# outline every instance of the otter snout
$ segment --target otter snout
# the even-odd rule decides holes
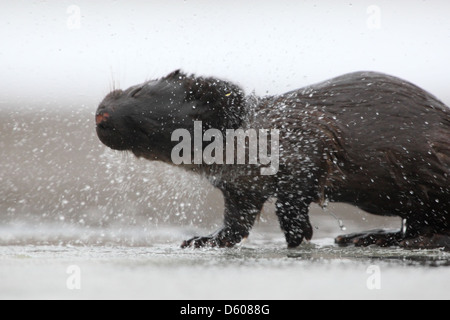
[[[100,104],[95,114],[95,122],[97,127],[104,125],[110,120],[111,115],[113,112],[113,110],[109,107],[108,107],[104,104]]]
[[[103,123],[107,123],[106,122],[110,116],[109,112],[104,111],[100,111],[96,113],[95,117],[95,121],[97,126]]]
[[[117,150],[124,150],[128,148],[126,139],[127,137],[123,135],[124,130],[122,122],[120,118],[114,111],[111,107],[106,106],[102,104],[100,105],[95,114],[96,131],[98,136],[102,143],[111,148]]]

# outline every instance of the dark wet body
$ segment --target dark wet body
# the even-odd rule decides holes
[[[226,128],[280,129],[280,169],[275,176],[260,176],[257,166],[221,165],[200,165],[186,167],[203,174],[223,192],[225,201],[224,228],[212,235],[190,239],[183,246],[201,246],[205,245],[232,246],[247,236],[264,203],[271,197],[277,198],[276,211],[289,246],[294,247],[313,236],[308,216],[309,205],[314,202],[323,204],[327,201],[350,203],[372,214],[398,216],[406,220],[405,228],[397,233],[388,233],[381,231],[337,237],[336,241],[343,245],[351,243],[359,244],[400,245],[411,247],[450,247],[450,109],[430,94],[406,81],[379,73],[363,72],[349,74],[281,95],[262,98],[245,98],[239,88],[229,83],[209,78],[195,78],[175,72],[167,77],[122,91],[113,92],[101,103],[97,115],[97,131],[101,140],[113,149],[128,150],[147,159],[170,162],[170,150],[176,143],[170,141],[170,133],[177,128],[192,129],[193,120],[202,120],[206,128]]]

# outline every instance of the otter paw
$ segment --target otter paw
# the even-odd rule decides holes
[[[295,248],[302,244],[302,243],[304,239],[308,240],[312,239],[306,237],[302,234],[287,233],[285,234],[286,238],[286,241],[289,249]]]
[[[438,249],[438,248],[446,250],[450,250],[450,235],[432,234],[434,235],[424,235],[416,237],[417,238],[405,239],[398,244],[402,247],[412,249]]]
[[[302,224],[298,226],[291,226],[289,230],[290,231],[285,231],[285,236],[288,246],[288,248],[293,248],[297,247],[302,243],[304,239],[309,240],[311,240],[313,234],[313,230],[311,225],[308,220],[308,222]]]
[[[222,248],[227,247],[232,247],[242,240],[243,237],[236,237],[238,236],[230,237],[234,234],[225,230],[221,230],[210,236],[199,237],[195,237],[185,241],[181,244],[181,248],[194,247],[192,248],[213,247],[218,247]]]
[[[395,232],[382,229],[373,230],[361,233],[356,233],[347,235],[343,235],[339,236],[335,239],[335,243],[341,246],[355,245],[360,247],[363,246],[378,245],[376,246],[386,247],[399,245],[399,242],[403,239],[403,235],[400,231]]]
[[[194,247],[192,248],[213,247],[225,247],[229,246],[230,247],[234,245],[235,244],[232,244],[226,245],[226,243],[222,243],[217,237],[211,236],[206,236],[204,237],[195,237],[188,240],[183,241],[182,245],[181,243],[181,248]]]
[[[182,245],[181,243],[181,248],[185,248],[189,247],[200,248],[205,246],[210,242],[212,238],[210,237],[195,237],[188,240],[183,241]],[[210,243],[210,246],[213,246],[213,243]]]

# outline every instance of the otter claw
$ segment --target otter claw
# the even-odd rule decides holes
[[[210,247],[218,247],[222,248],[227,247],[233,247],[236,243],[230,240],[225,239],[221,239],[216,236],[208,236],[204,237],[195,237],[188,240],[183,241],[182,245],[181,243],[181,248],[186,248],[191,247],[195,248]]]
[[[228,247],[232,247],[248,236],[248,233],[237,233],[232,231],[228,228],[224,228],[218,230],[212,234],[208,236],[202,237],[195,237],[185,241],[181,244],[181,248],[194,247],[192,248],[211,247],[218,247],[223,248]]]
[[[190,247],[199,248],[207,246],[213,247],[217,246],[216,242],[215,241],[214,242],[212,237],[195,237],[188,240],[183,241],[182,245],[181,243],[181,248],[185,248]]]

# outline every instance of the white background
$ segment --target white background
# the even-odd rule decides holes
[[[450,53],[450,2],[443,0],[421,1],[286,1],[178,1],[127,1],[121,0],[75,1],[2,1],[0,5],[0,102],[20,102],[30,100],[37,102],[87,101],[97,103],[113,86],[124,87],[162,76],[178,67],[187,72],[220,77],[237,82],[249,93],[253,91],[260,95],[280,93],[348,72],[359,70],[381,71],[405,78],[433,93],[449,105],[450,67],[448,60]],[[69,6],[76,6],[80,11],[79,19]],[[374,5],[380,10],[377,17],[370,8]]]

